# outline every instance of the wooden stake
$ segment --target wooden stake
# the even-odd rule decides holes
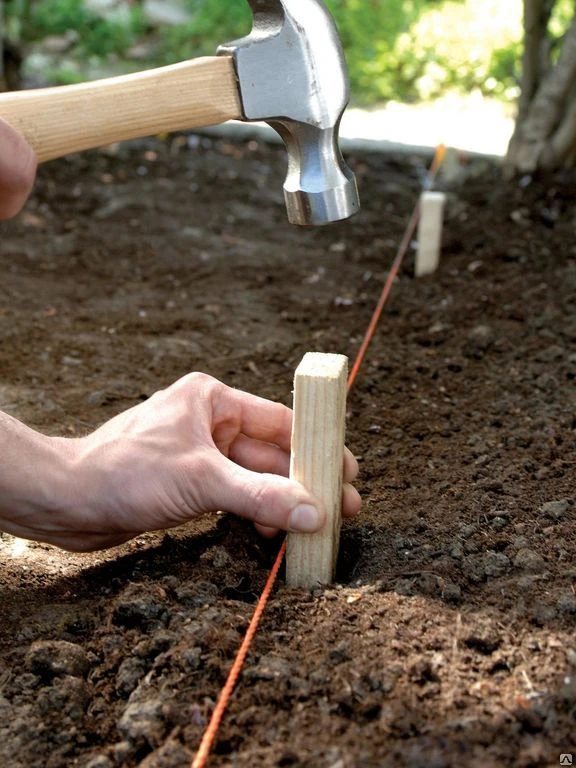
[[[420,199],[420,214],[418,230],[418,247],[415,270],[416,278],[433,273],[438,269],[442,235],[443,213],[446,197],[443,192],[423,192]]]
[[[340,532],[346,401],[347,359],[344,355],[313,353],[307,353],[296,370],[294,385],[294,417],[290,476],[304,485],[314,496],[326,511],[326,524],[322,531],[315,534],[289,533],[287,543],[286,578],[289,586],[308,589],[333,582]]]

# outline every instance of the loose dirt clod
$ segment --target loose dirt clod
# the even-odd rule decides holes
[[[56,676],[65,675],[84,677],[88,674],[91,666],[90,660],[85,650],[79,645],[64,641],[36,641],[30,648],[26,656],[26,666],[32,673],[49,680]]]

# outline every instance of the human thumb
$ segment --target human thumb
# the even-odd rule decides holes
[[[300,483],[278,475],[257,473],[246,469],[231,461],[218,452],[213,458],[211,471],[205,473],[203,485],[206,497],[204,501],[213,509],[231,512],[264,526],[296,532],[312,533],[321,529],[325,522],[325,513],[318,503]]]

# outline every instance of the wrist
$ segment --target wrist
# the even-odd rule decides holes
[[[47,539],[49,532],[57,529],[59,519],[71,505],[72,490],[72,440],[46,436],[27,427],[11,417],[1,414],[0,427],[0,443],[2,447],[3,461],[0,470],[0,529],[25,538]]]

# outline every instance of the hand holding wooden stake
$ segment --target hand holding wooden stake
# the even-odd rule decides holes
[[[289,586],[310,589],[333,581],[339,542],[341,514],[346,403],[347,358],[343,355],[314,353],[307,353],[296,370],[294,389],[294,415],[290,477],[304,485],[325,509],[327,519],[323,530],[315,534],[288,534],[287,551],[287,582]]]

